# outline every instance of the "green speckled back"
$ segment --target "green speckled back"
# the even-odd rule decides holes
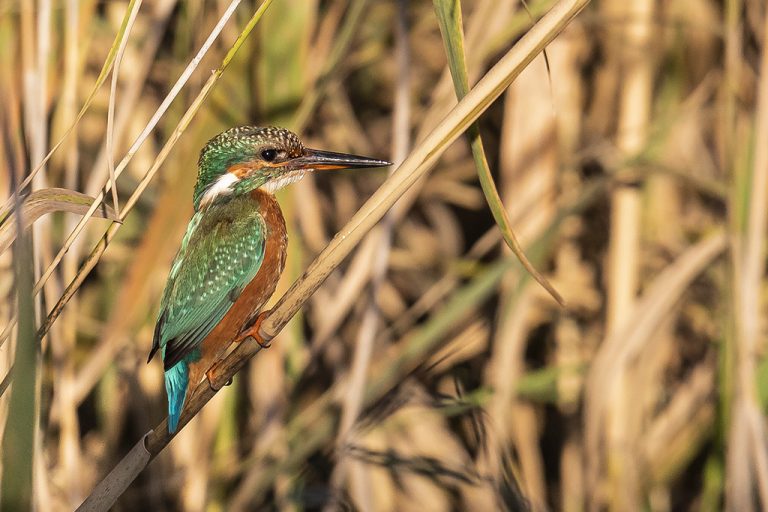
[[[187,353],[197,347],[207,335],[224,316],[244,288],[257,274],[264,257],[266,226],[256,203],[247,196],[241,196],[195,214],[191,220],[181,248],[174,261],[163,297],[154,343],[165,350],[163,355],[166,369],[171,367]]]

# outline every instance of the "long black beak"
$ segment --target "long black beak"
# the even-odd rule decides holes
[[[366,168],[383,167],[391,165],[391,162],[357,155],[311,149],[306,149],[304,155],[293,161],[297,167],[302,169],[325,170]]]

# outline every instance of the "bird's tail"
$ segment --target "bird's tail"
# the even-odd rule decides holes
[[[180,416],[184,403],[189,378],[188,375],[188,365],[186,361],[182,360],[165,372],[165,382],[168,400],[169,417],[168,422],[168,427],[169,433],[174,433],[177,429]]]

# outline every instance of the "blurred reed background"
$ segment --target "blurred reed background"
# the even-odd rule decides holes
[[[525,273],[506,248],[481,191],[467,138],[458,141],[313,296],[285,331],[197,416],[119,500],[114,510],[501,510],[764,510],[768,505],[768,453],[764,414],[768,405],[764,274],[768,161],[768,16],[760,0],[594,0],[548,48],[548,64],[539,56],[479,121],[486,157],[513,226],[530,258],[568,301],[563,309]],[[1,195],[13,207],[13,190],[61,139],[62,143],[23,192],[56,186],[107,199],[97,215],[123,221],[89,220],[80,234],[67,241],[82,216],[89,203],[66,192],[24,199],[23,215],[35,218],[32,253],[23,236],[0,256],[0,380],[0,433],[3,439],[2,504],[34,503],[37,510],[71,510],[166,411],[161,365],[145,364],[162,287],[189,217],[198,151],[209,137],[236,124],[279,124],[300,132],[311,146],[401,161],[456,102],[434,5],[430,1],[274,0],[203,103],[196,103],[261,2],[188,1],[0,0]],[[382,170],[309,177],[278,195],[290,227],[290,258],[277,295],[283,292],[387,176]],[[470,87],[556,2],[531,0],[527,10],[514,0],[462,1]],[[132,147],[214,27],[223,18],[223,29],[140,148]],[[32,336],[75,277],[79,286],[40,344]],[[13,235],[18,217],[3,208],[0,242]],[[34,302],[28,290],[56,263]],[[165,160],[163,146],[186,129]],[[68,136],[80,109],[91,100],[90,106]],[[185,110],[200,105],[188,126]]]

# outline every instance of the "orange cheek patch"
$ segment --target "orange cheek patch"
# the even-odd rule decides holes
[[[227,170],[228,173],[232,174],[239,179],[245,178],[253,169],[253,163],[249,162],[243,162],[230,166]]]

